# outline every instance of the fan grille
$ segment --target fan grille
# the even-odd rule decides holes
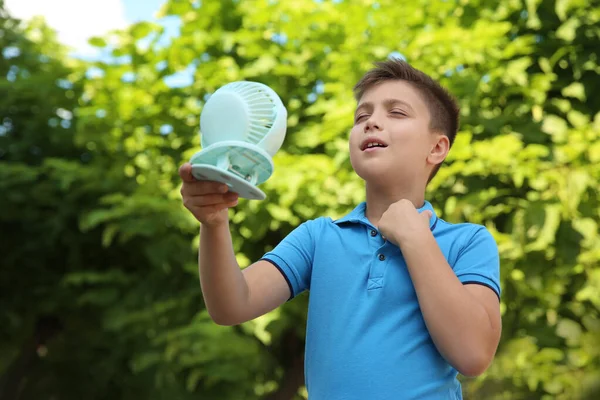
[[[261,85],[249,82],[236,82],[231,84],[231,89],[235,91],[238,95],[242,97],[248,106],[249,128],[247,134],[248,143],[258,144],[270,131],[277,116],[277,108],[275,100],[272,93]]]

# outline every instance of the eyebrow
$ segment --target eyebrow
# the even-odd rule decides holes
[[[398,104],[404,105],[408,110],[414,113],[414,109],[406,102],[402,100],[398,99],[391,98],[383,101],[383,104],[388,107]],[[365,102],[358,106],[355,112],[355,116],[361,110],[365,108],[370,109],[374,108],[373,107],[373,103],[371,102]]]

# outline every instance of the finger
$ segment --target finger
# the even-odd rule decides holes
[[[229,193],[225,194],[213,194],[194,196],[189,197],[188,201],[191,207],[200,207],[216,205],[223,204],[228,204],[238,199],[238,195],[235,193]]]
[[[204,195],[219,194],[225,194],[228,190],[228,186],[222,183],[214,181],[196,181],[194,182],[189,182],[182,187],[182,191],[185,195],[194,196]]]
[[[180,178],[181,178],[183,182],[196,182],[197,180],[193,177],[191,163],[187,162],[180,166],[179,171]]]
[[[432,215],[432,211],[430,210],[426,210],[421,213],[426,219],[428,222],[431,219]]]
[[[219,204],[200,207],[197,208],[198,211],[205,215],[212,214],[220,211],[224,209],[230,208],[235,206],[239,203],[237,199],[236,200],[225,203],[221,203]]]

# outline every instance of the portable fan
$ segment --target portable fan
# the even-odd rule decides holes
[[[272,175],[274,168],[272,158],[280,148],[285,138],[287,123],[287,111],[278,95],[269,87],[258,82],[240,81],[227,84],[215,91],[206,103],[202,111],[200,121],[202,150],[193,155],[190,161],[195,179],[216,181],[227,184],[231,190],[243,198],[262,200],[267,196],[256,186],[266,181]]]

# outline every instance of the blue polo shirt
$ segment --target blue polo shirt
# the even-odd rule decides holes
[[[384,239],[365,216],[366,203],[361,203],[350,214],[336,221],[323,217],[308,221],[300,225],[263,258],[276,266],[288,281],[293,297],[306,290],[310,290],[306,338],[305,377],[310,400],[347,400],[462,399],[462,393],[456,370],[441,356],[431,339],[420,310],[415,290],[400,249]],[[486,285],[500,297],[498,249],[493,237],[484,226],[469,223],[451,224],[437,217],[430,203],[426,201],[419,211],[431,210],[430,228],[448,262],[461,282]]]

